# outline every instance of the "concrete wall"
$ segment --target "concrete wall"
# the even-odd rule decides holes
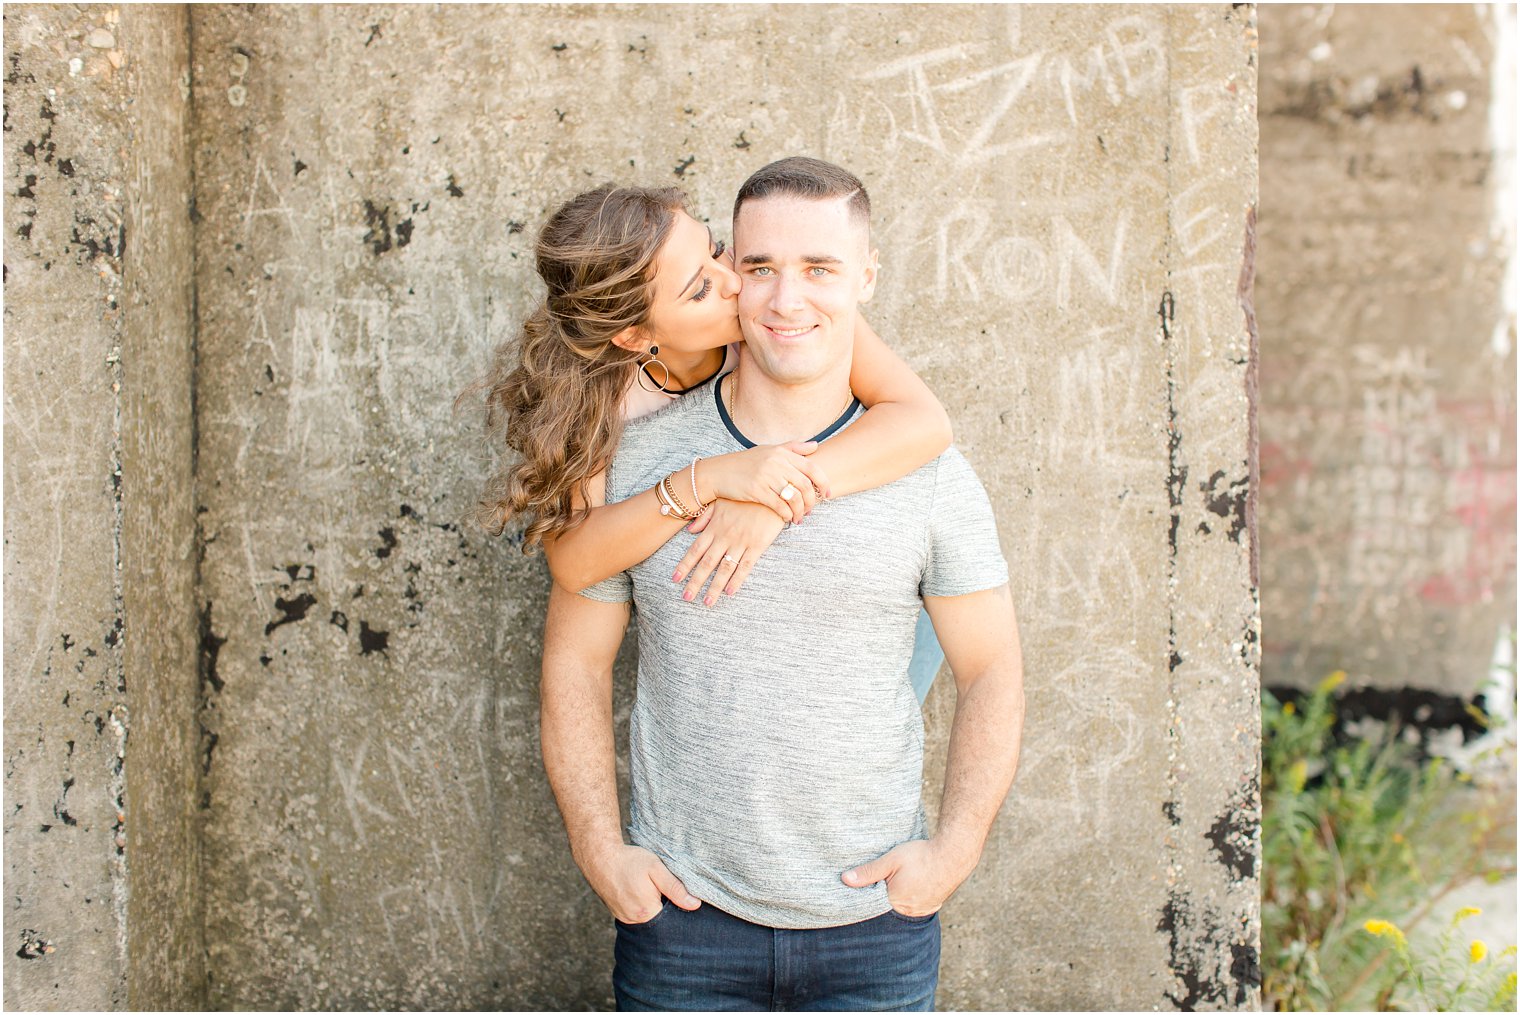
[[[1513,121],[1514,55],[1498,58],[1499,17],[1511,7],[1411,6],[1263,7],[1262,176],[1260,309],[1273,350],[1262,371],[1263,602],[1267,683],[1310,685],[1335,669],[1347,669],[1355,683],[1383,688],[1416,687],[1469,697],[1487,673],[1496,637],[1515,614],[1515,327],[1513,294],[1506,308],[1502,282],[1513,254],[1514,206],[1500,208],[1501,188],[1513,188],[1514,140],[1494,136],[1493,126]],[[1494,91],[1509,76],[1508,109],[1494,106]]]
[[[147,197],[126,212],[157,228],[165,273],[141,276],[146,308],[111,335],[166,335],[138,375],[127,360],[121,413],[162,412],[166,433],[121,426],[121,445],[170,499],[133,513],[129,469],[121,523],[107,482],[79,518],[107,530],[101,548],[57,544],[104,574],[103,622],[161,609],[170,633],[113,664],[134,689],[138,664],[155,668],[155,809],[171,855],[193,858],[192,789],[204,854],[197,885],[158,870],[149,890],[167,902],[198,886],[204,920],[142,928],[171,953],[139,991],[135,922],[113,975],[132,961],[133,1004],[205,992],[213,1008],[596,1007],[610,1005],[611,920],[574,869],[537,753],[537,666],[547,579],[542,563],[465,522],[486,467],[475,416],[449,407],[537,298],[530,243],[547,212],[573,192],[606,179],[683,186],[721,236],[737,183],[770,158],[806,151],[852,166],[872,188],[884,271],[871,318],[946,400],[964,450],[992,493],[1024,628],[1030,712],[1022,772],[979,870],[946,908],[942,1008],[1248,1008],[1256,1005],[1257,633],[1250,402],[1254,373],[1249,225],[1255,198],[1255,12],[1221,5],[1183,8],[907,7],[194,7],[189,14],[195,229],[193,258],[181,258],[170,211],[184,186],[173,156],[134,156]],[[12,452],[22,434],[7,425],[7,605],[41,537],[11,538],[23,497],[46,495],[21,469],[86,471],[53,455],[59,424],[37,403],[23,421],[45,436],[29,460]],[[14,657],[66,651],[29,597],[30,615],[6,620],[7,692],[31,709],[48,702]],[[174,325],[185,263],[194,263],[194,421],[174,399],[189,349]],[[928,702],[927,794],[937,800],[954,694],[943,678]],[[16,757],[18,728],[52,736],[63,719],[7,717],[8,793],[25,778],[50,789],[54,769]],[[103,564],[138,523],[156,534],[164,575],[127,563],[118,594]],[[7,817],[7,872],[40,863],[45,843]],[[181,667],[184,625],[200,624],[200,695]],[[13,350],[44,347],[46,322],[8,317]],[[193,436],[196,533],[184,504],[186,432]],[[172,134],[174,116],[162,109],[116,129]],[[84,301],[49,280],[36,286],[77,315]],[[624,651],[616,701],[625,719],[634,676]],[[133,898],[138,849],[159,850],[127,822]],[[184,608],[184,571],[201,554],[195,605]],[[164,77],[145,75],[139,87],[173,108]],[[135,730],[126,758],[129,792],[141,741]],[[203,923],[205,964],[192,962]]]
[[[33,6],[5,11],[5,686],[6,1006],[33,1009],[120,1009],[129,1002],[192,1007],[201,994],[198,833],[193,812],[196,685],[191,395],[187,108],[187,20],[183,9]]]

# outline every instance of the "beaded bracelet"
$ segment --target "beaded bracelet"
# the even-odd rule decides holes
[[[701,500],[698,488],[695,471],[697,463],[702,459],[698,457],[693,460],[690,469],[690,477],[694,501],[698,506],[699,512],[706,507]]]

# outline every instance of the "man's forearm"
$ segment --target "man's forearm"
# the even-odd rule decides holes
[[[965,866],[967,874],[976,865],[993,822],[1013,782],[1018,763],[1025,706],[1019,662],[1017,656],[999,665],[997,671],[985,673],[959,693],[949,746],[944,793],[936,837]]]
[[[587,608],[581,598],[556,586],[552,593],[545,628],[545,644],[541,688],[541,747],[546,772],[564,821],[574,857],[584,871],[587,858],[606,847],[622,844],[621,821],[617,792],[612,711],[611,654],[603,653],[607,661],[589,661],[581,650],[588,635],[581,614]],[[601,636],[615,652],[616,640],[610,630]]]
[[[546,772],[563,817],[574,858],[584,868],[588,857],[605,848],[622,843],[620,809],[617,795],[610,683],[592,675],[568,673],[551,676],[546,671],[541,701],[542,751]]]

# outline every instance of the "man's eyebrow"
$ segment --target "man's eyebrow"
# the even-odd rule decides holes
[[[844,263],[841,259],[830,255],[805,255],[801,259],[804,263],[814,265],[839,265]],[[764,253],[745,255],[739,262],[744,265],[764,264],[773,261],[773,256]]]

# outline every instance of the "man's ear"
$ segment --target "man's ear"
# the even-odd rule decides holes
[[[611,337],[610,341],[619,347],[632,352],[639,353],[646,351],[651,344],[649,340],[641,334],[638,328],[634,326],[629,326]]]
[[[879,271],[878,251],[872,248],[868,255],[866,266],[864,270],[864,278],[859,303],[868,303],[874,293]]]

